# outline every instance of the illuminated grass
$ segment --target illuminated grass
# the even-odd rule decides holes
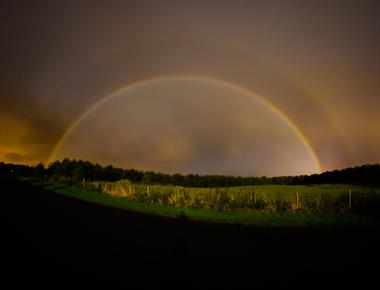
[[[107,194],[94,192],[75,186],[70,186],[60,183],[48,181],[33,181],[32,184],[48,189],[63,195],[82,200],[107,206],[148,214],[175,218],[222,223],[247,224],[262,226],[324,226],[347,225],[347,226],[368,224],[372,222],[372,219],[363,215],[348,213],[330,213],[312,214],[308,213],[294,214],[278,214],[264,213],[256,211],[222,211],[176,207],[167,205],[161,205],[153,203],[140,202],[129,199],[125,197],[114,197]],[[272,189],[273,191],[278,190],[280,186],[267,186],[268,192]],[[333,189],[333,185],[320,186],[325,190],[328,188]],[[301,190],[302,186],[297,189]]]

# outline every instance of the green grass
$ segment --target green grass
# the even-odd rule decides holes
[[[103,205],[142,213],[177,218],[222,223],[247,224],[261,226],[285,226],[289,227],[300,226],[334,226],[338,225],[347,226],[368,224],[372,222],[372,219],[364,215],[353,214],[349,212],[331,213],[313,213],[283,214],[254,211],[221,211],[209,209],[188,208],[184,208],[167,205],[137,201],[126,197],[116,197],[103,193],[99,193],[79,187],[66,185],[62,183],[47,181],[37,181],[27,180],[34,185],[42,187],[63,195],[78,199]],[[310,193],[312,188],[312,193],[324,193],[328,192],[332,194],[341,192],[343,190],[358,190],[361,188],[345,185],[328,185],[308,186],[293,186],[273,185],[253,186],[256,191],[265,192],[265,194],[276,194],[288,192]],[[243,187],[246,190],[252,187]]]

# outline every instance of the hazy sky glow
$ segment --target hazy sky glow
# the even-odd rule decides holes
[[[275,107],[298,128],[309,142],[324,170],[380,161],[380,55],[379,1],[97,1],[2,1],[0,15],[2,41],[0,45],[1,60],[0,73],[0,161],[33,164],[47,161],[69,127],[92,106],[120,88],[150,79],[172,76],[192,76],[224,81],[258,94]],[[312,155],[299,136],[277,114],[241,92],[213,83],[198,81],[173,82],[145,87],[130,92],[115,100],[89,114],[67,137],[57,156],[71,155],[104,163],[172,172],[228,173],[245,175],[310,173],[317,171]]]

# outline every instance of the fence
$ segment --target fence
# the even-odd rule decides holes
[[[323,192],[318,188],[303,189],[303,192],[293,191],[295,187],[283,186],[278,187],[277,191],[269,190],[270,187],[249,186],[243,187],[213,188],[191,188],[175,186],[132,184],[126,180],[121,180],[116,182],[100,182],[102,181],[89,182],[83,181],[82,186],[89,190],[107,194],[117,197],[124,197],[135,201],[167,205],[184,208],[196,208],[209,209],[223,211],[236,211],[240,210],[249,211],[254,210],[275,213],[294,212],[339,212],[350,211],[356,208],[365,207],[375,199],[379,202],[380,198],[379,193],[361,189],[356,191],[350,190],[332,189],[329,191]]]

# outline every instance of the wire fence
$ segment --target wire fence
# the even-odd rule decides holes
[[[364,209],[380,203],[380,191],[372,188],[358,187],[354,186],[349,189],[347,185],[313,186],[255,186],[212,188],[194,188],[174,186],[133,184],[126,180],[121,180],[116,182],[93,181],[93,182],[82,181],[81,186],[88,190],[117,197],[126,198],[136,201],[164,205],[169,205],[182,208],[191,208],[206,209],[222,211],[262,211],[270,213],[304,213],[327,212],[332,213],[352,211]]]

